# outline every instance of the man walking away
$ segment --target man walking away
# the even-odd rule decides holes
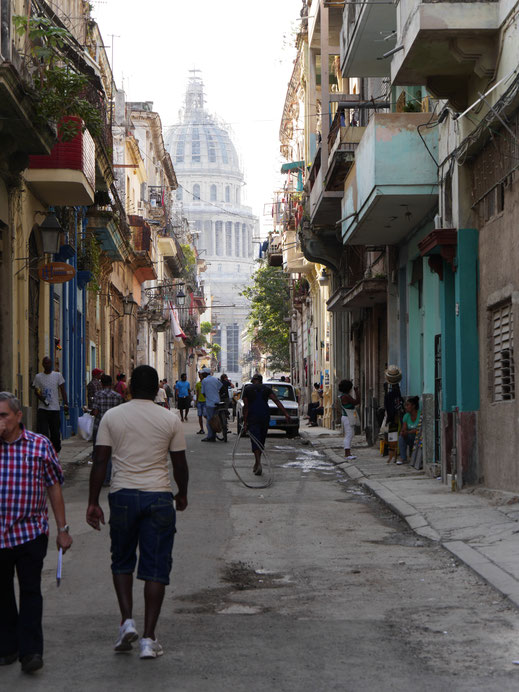
[[[9,665],[19,659],[24,673],[33,673],[43,666],[43,648],[41,574],[48,543],[48,517],[46,494],[49,498],[58,529],[57,546],[65,552],[73,543],[66,523],[65,508],[61,487],[63,476],[54,448],[46,437],[26,430],[23,425],[20,402],[10,392],[0,392],[0,532],[0,665]],[[15,569],[19,586],[19,607],[17,608],[14,586]]]
[[[168,402],[168,406],[170,409],[174,407],[174,403],[172,400],[174,399],[174,395],[173,391],[168,383],[166,378],[164,378],[163,381],[163,387],[165,391],[167,398]]]
[[[68,413],[68,403],[67,394],[65,388],[65,381],[61,373],[52,370],[52,360],[47,356],[42,359],[43,372],[37,374],[34,379],[32,386],[39,401],[37,415],[37,432],[49,438],[53,445],[57,454],[61,449],[60,416],[60,410],[59,396],[60,392],[63,403],[65,412]]]
[[[220,380],[210,374],[210,370],[204,367],[201,372],[205,375],[202,381],[202,393],[206,399],[206,412],[207,436],[200,441],[207,442],[216,442],[216,433],[212,428],[209,422],[215,413],[217,407],[220,402],[220,391],[222,384]]]
[[[159,387],[158,374],[154,368],[144,365],[136,368],[131,376],[130,389],[132,400],[123,405],[110,409],[104,416],[99,427],[93,465],[90,477],[90,491],[86,519],[88,524],[98,531],[104,522],[104,512],[99,505],[99,495],[111,454],[114,472],[108,497],[110,508],[110,529],[113,581],[121,613],[121,624],[115,647],[115,652],[129,652],[138,636],[132,614],[133,598],[133,574],[137,561],[136,549],[139,545],[137,578],[144,581],[145,618],[143,636],[140,642],[140,658],[156,658],[164,653],[155,632],[172,564],[172,554],[175,529],[175,509],[182,512],[187,506],[188,470],[185,454],[185,438],[178,417],[168,410],[153,403]],[[171,459],[178,491],[173,499],[168,469],[168,452]]]
[[[243,410],[243,429],[245,433],[248,429],[256,440],[251,439],[251,445],[255,458],[255,463],[253,469],[253,473],[258,476],[262,474],[261,455],[266,440],[270,418],[270,411],[268,403],[269,399],[273,400],[276,405],[284,415],[287,423],[290,423],[290,416],[271,388],[263,384],[262,376],[257,374],[252,377],[252,384],[245,386],[242,396],[244,405]]]
[[[96,393],[101,390],[102,386],[100,379],[104,371],[98,368],[94,368],[92,371],[92,378],[87,385],[87,405],[90,410],[93,406],[93,401]]]
[[[123,403],[123,399],[119,393],[115,392],[112,388],[112,376],[104,374],[101,377],[102,389],[95,395],[93,404],[92,415],[95,416],[93,430],[93,445],[95,450],[97,434],[100,423],[105,413],[112,408]],[[107,473],[103,485],[108,486],[110,481],[112,464],[110,459],[108,464]]]
[[[175,388],[177,393],[178,409],[180,413],[181,421],[188,421],[188,414],[191,403],[191,393],[190,384],[187,380],[187,375],[183,373],[180,380],[176,382]]]
[[[199,380],[195,383],[196,403],[199,423],[200,429],[196,434],[204,434],[203,419],[206,414],[205,407],[206,409],[206,401],[205,397],[202,393],[202,381],[206,374],[201,371],[199,373]]]

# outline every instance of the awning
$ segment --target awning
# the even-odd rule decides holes
[[[283,164],[282,163],[281,169],[281,173],[287,173],[293,170],[304,170],[304,161],[298,161],[294,162],[291,162]]]

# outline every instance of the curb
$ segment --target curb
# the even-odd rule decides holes
[[[519,609],[519,582],[511,575],[479,552],[463,541],[443,541],[440,535],[416,509],[387,488],[381,482],[367,478],[358,467],[347,461],[333,450],[328,448],[322,448],[323,453],[349,478],[357,483],[379,499],[392,511],[403,519],[415,533],[439,544],[473,571],[490,586],[511,602],[515,607]],[[312,440],[305,436],[303,431],[301,436],[312,444]]]

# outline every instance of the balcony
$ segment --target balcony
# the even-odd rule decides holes
[[[418,126],[427,124],[431,117],[429,113],[385,113],[374,115],[366,129],[356,152],[355,164],[346,179],[342,210],[342,236],[344,244],[361,245],[387,245],[400,243],[434,208],[438,199],[438,177],[437,168],[431,156],[437,156],[437,128],[420,129],[431,155],[418,134]]]
[[[155,264],[152,257],[152,248],[151,231],[150,227],[142,217],[134,215],[130,215],[128,219],[132,234],[132,242],[134,253],[134,257],[132,261],[132,267],[134,271],[135,278],[141,283],[145,281],[157,279]]]
[[[174,276],[179,276],[182,270],[184,263],[184,255],[181,247],[176,238],[168,232],[158,235],[157,244],[159,253],[164,257],[167,264]]]
[[[317,227],[334,225],[340,218],[341,209],[342,191],[327,191],[325,187],[325,183],[323,179],[323,172],[319,165],[319,169],[314,174],[313,183],[310,181],[310,215],[313,226]]]
[[[347,115],[344,111],[338,110],[330,129],[328,140],[329,159],[327,172],[324,183],[325,191],[340,191],[342,194],[344,187],[344,182],[355,160],[355,151],[365,131],[366,127],[353,126],[349,124]]]
[[[286,230],[283,234],[283,243],[282,247],[283,253],[283,264],[284,270],[288,273],[303,273],[309,270],[312,266],[307,261],[304,256],[298,239],[297,232],[292,230]]]
[[[340,38],[341,52],[341,69],[344,76],[353,77],[384,77],[389,76],[390,68],[390,59],[381,59],[383,54],[395,47],[395,40],[383,40],[392,33],[396,25],[396,6],[384,0],[372,0],[371,4],[347,4],[344,13],[344,20]]]
[[[50,155],[38,155],[29,157],[29,167],[24,174],[25,180],[32,191],[41,201],[50,206],[64,206],[91,205],[94,201],[95,179],[95,144],[88,131],[80,131],[71,141],[58,141],[54,146]],[[67,118],[72,121],[77,118]]]
[[[391,72],[392,82],[397,85],[424,85],[435,97],[449,99],[457,109],[462,110],[467,106],[469,83],[474,76],[487,80],[493,77],[498,52],[499,4],[496,0],[487,2],[421,2],[417,0],[399,0],[397,17],[398,44],[404,46],[403,50],[395,54],[391,61]]]
[[[387,301],[387,287],[388,285],[386,277],[378,277],[374,278],[368,278],[362,279],[354,286],[343,294],[342,299],[342,304],[345,309],[350,310],[372,307],[377,304],[385,304]]]
[[[269,234],[266,255],[269,266],[282,266],[283,262],[283,242],[281,234]]]
[[[124,261],[127,257],[127,252],[124,241],[122,237],[113,213],[110,209],[97,207],[89,210],[87,218],[87,230],[94,232],[105,254],[113,261]]]

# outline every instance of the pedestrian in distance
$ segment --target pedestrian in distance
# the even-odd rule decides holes
[[[126,382],[126,374],[120,373],[116,375],[117,383],[114,388],[114,391],[118,393],[122,397],[123,401],[126,401],[128,397],[128,388]]]
[[[243,428],[244,434],[248,430],[255,439],[251,439],[251,446],[255,459],[253,470],[254,475],[262,475],[261,455],[265,444],[270,420],[270,411],[268,402],[270,398],[284,415],[287,423],[290,423],[290,417],[286,409],[271,388],[263,384],[263,379],[261,375],[255,374],[251,380],[251,384],[246,386],[243,391],[242,395],[243,405]]]
[[[95,367],[92,371],[92,377],[90,381],[87,385],[87,401],[88,409],[92,409],[93,405],[93,401],[96,393],[101,390],[102,386],[100,380],[101,376],[104,372],[103,370]]]
[[[222,385],[221,381],[217,378],[213,376],[208,368],[202,368],[202,372],[204,376],[202,380],[202,386],[201,390],[206,400],[205,414],[207,429],[207,436],[200,441],[207,442],[216,442],[216,431],[211,427],[210,422],[216,411],[217,407],[220,402],[220,392]]]
[[[165,391],[168,402],[168,408],[170,408],[171,409],[174,405],[173,398],[174,400],[174,394],[166,378],[165,377],[162,381],[163,383],[163,387]]]
[[[359,390],[358,387],[354,387],[352,381],[344,379],[338,385],[339,393],[339,400],[341,408],[341,422],[344,436],[343,447],[344,445],[345,456],[348,461],[356,460],[356,456],[351,453],[351,444],[353,437],[356,420],[356,412],[355,408],[360,402]],[[352,391],[356,395],[352,397]]]
[[[48,544],[48,513],[46,496],[50,502],[57,526],[57,547],[66,552],[73,542],[66,521],[64,500],[61,489],[63,474],[53,446],[45,436],[28,431],[22,423],[22,412],[19,400],[10,392],[0,392],[0,636],[0,666],[9,665],[20,659],[22,672],[32,673],[43,667],[43,648],[41,575]],[[17,608],[14,585],[15,570],[19,587],[19,604]]]
[[[110,375],[102,374],[101,379],[102,389],[95,395],[93,404],[92,415],[94,416],[93,437],[93,446],[95,450],[97,434],[100,423],[105,413],[112,408],[123,403],[123,399],[121,395],[112,389],[112,379]],[[110,460],[108,465],[107,472],[103,485],[108,486],[110,482],[112,465]]]
[[[38,399],[37,422],[37,432],[48,437],[51,441],[57,454],[61,449],[60,406],[59,395],[62,399],[65,413],[68,414],[68,402],[64,379],[61,373],[52,370],[52,360],[47,356],[42,359],[43,371],[35,376],[32,385]]]
[[[137,578],[144,581],[144,596],[145,610],[143,635],[140,641],[140,659],[155,658],[164,654],[156,635],[156,627],[172,565],[172,555],[177,511],[184,511],[187,506],[188,470],[185,453],[186,446],[183,430],[178,417],[170,411],[155,405],[154,401],[159,387],[158,374],[154,368],[143,364],[133,371],[130,383],[131,401],[107,411],[100,424],[90,478],[90,488],[86,520],[92,528],[99,530],[105,522],[103,511],[99,504],[99,497],[110,455],[114,471],[108,498],[110,509],[110,529],[113,581],[121,614],[121,623],[114,649],[118,652],[129,652],[138,635],[133,615],[133,575],[137,562],[137,545],[139,549]],[[168,454],[171,459],[174,479],[179,490],[173,498],[168,468]]]
[[[384,406],[386,413],[386,421],[388,428],[388,456],[387,463],[398,461],[398,442],[402,419],[404,413],[403,400],[399,384],[402,378],[402,374],[400,368],[395,365],[390,365],[385,372],[385,378],[388,388],[384,397]]]
[[[169,409],[168,401],[162,380],[159,382],[159,386],[154,402],[159,405],[165,408]]]
[[[206,414],[205,410],[206,406],[206,401],[205,397],[202,392],[202,381],[205,376],[205,372],[199,371],[199,380],[195,383],[196,404],[199,424],[200,428],[197,434],[203,434],[205,433],[203,424],[203,420]]]
[[[181,420],[187,422],[189,409],[191,404],[191,391],[190,384],[187,380],[186,374],[182,372],[180,380],[176,383],[175,387],[177,394],[177,403],[180,414]]]
[[[397,461],[397,464],[407,463],[407,454],[411,454],[413,450],[416,434],[420,419],[420,406],[419,397],[413,396],[407,398],[405,406],[406,412],[403,417],[402,426],[399,438],[399,443],[400,461]]]
[[[317,427],[317,416],[325,412],[322,403],[323,393],[319,383],[314,383],[313,388],[311,395],[311,402],[309,403],[307,412],[309,419],[309,426],[313,427]]]

